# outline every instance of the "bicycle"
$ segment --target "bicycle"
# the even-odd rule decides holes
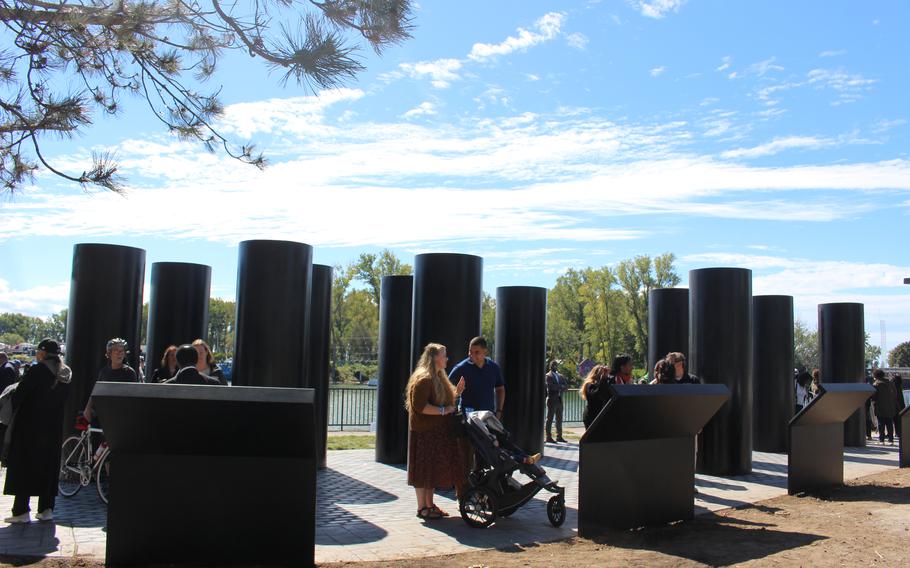
[[[61,495],[68,498],[77,494],[81,488],[95,482],[99,496],[104,503],[108,504],[109,474],[109,466],[108,461],[110,450],[106,442],[102,442],[97,449],[93,448],[92,439],[92,434],[103,434],[103,430],[91,427],[88,421],[80,414],[77,418],[75,428],[82,433],[65,439],[61,449],[61,461],[58,487]]]

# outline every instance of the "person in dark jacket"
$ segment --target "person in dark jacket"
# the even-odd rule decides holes
[[[612,396],[610,389],[613,380],[609,368],[604,365],[597,365],[589,372],[582,385],[580,391],[580,396],[586,403],[583,413],[583,420],[586,430],[592,424]]]
[[[174,377],[179,369],[176,359],[177,345],[171,345],[166,348],[159,365],[153,370],[151,383],[162,383],[169,379]]]
[[[200,385],[217,386],[221,384],[219,380],[213,377],[200,373],[197,368],[198,354],[196,349],[193,345],[185,344],[177,348],[176,355],[177,362],[179,369],[175,376],[165,381],[164,384]]]
[[[546,443],[567,442],[563,437],[562,429],[563,421],[563,402],[562,395],[568,388],[568,384],[565,378],[558,373],[558,362],[554,360],[549,364],[549,371],[545,376],[545,382],[547,391],[546,408],[547,406],[546,429]],[[554,416],[556,421],[556,427],[557,437],[555,441],[552,437],[552,427]]]
[[[220,366],[216,364],[212,350],[204,340],[200,339],[196,339],[191,345],[197,350],[198,356],[198,360],[196,366],[200,374],[217,379],[220,384],[227,386],[228,384],[223,371]]]
[[[3,463],[7,466],[4,494],[15,496],[11,517],[4,520],[11,524],[30,522],[30,496],[39,497],[37,520],[51,522],[57,493],[63,429],[63,413],[71,379],[71,370],[61,361],[59,345],[54,340],[44,339],[38,344],[36,354],[37,364],[29,368],[12,396],[14,416],[9,428]]]
[[[670,364],[674,366],[676,380],[677,384],[701,384],[702,382],[700,378],[689,373],[688,369],[686,356],[680,352],[672,352],[666,355],[666,359]]]
[[[897,409],[898,415],[906,407],[906,403],[903,392],[902,376],[898,373],[893,373],[892,380],[897,396]],[[895,432],[898,437],[902,437],[901,428],[901,420],[896,416],[895,423]]]
[[[655,364],[655,368],[653,370],[653,384],[668,384],[673,385],[677,384],[676,375],[673,362],[672,364],[668,359],[662,359]]]
[[[2,395],[8,387],[18,382],[19,378],[19,374],[18,369],[8,360],[8,354],[4,351],[0,351],[0,395]],[[0,455],[2,455],[3,441],[5,437],[5,433],[7,427],[3,420],[0,420]]]
[[[884,444],[885,437],[887,436],[889,444],[893,444],[894,434],[894,420],[897,414],[897,393],[891,381],[887,379],[884,372],[880,369],[876,369],[873,373],[873,386],[877,392],[872,396],[874,410],[879,426],[878,430],[880,443]]]

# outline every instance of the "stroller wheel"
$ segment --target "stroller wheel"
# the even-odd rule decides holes
[[[460,501],[460,513],[465,522],[470,526],[477,528],[486,528],[494,523],[496,516],[496,507],[495,500],[490,492],[482,488],[473,488],[468,491]]]
[[[564,498],[558,495],[557,495],[550,498],[547,504],[547,512],[548,518],[552,525],[557,528],[561,526],[564,522],[566,517],[566,508]]]

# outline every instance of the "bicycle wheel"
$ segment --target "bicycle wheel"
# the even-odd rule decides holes
[[[66,497],[73,497],[82,488],[84,471],[88,467],[86,447],[81,436],[72,436],[63,443],[61,450],[61,457],[58,487],[60,494]]]
[[[96,483],[99,496],[104,503],[108,505],[109,499],[109,479],[110,457],[110,451],[107,451],[97,466],[96,475]]]

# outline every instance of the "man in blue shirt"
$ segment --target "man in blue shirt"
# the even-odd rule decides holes
[[[465,389],[461,396],[463,409],[494,411],[501,420],[505,396],[505,386],[501,370],[498,364],[488,357],[488,346],[484,337],[476,337],[470,341],[468,357],[456,365],[449,375],[450,381],[455,385],[463,376],[465,383]]]

